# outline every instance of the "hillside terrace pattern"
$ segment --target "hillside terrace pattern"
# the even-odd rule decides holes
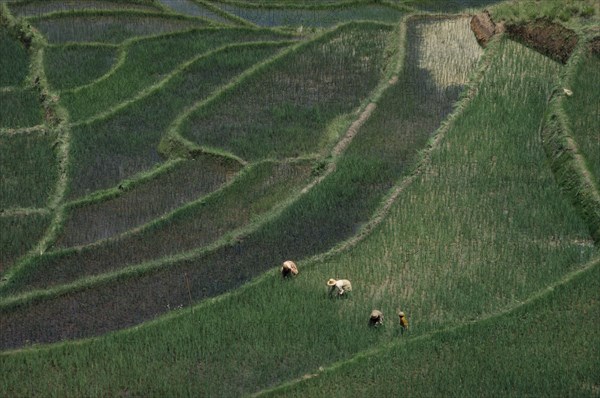
[[[21,12],[34,27],[29,62],[34,73],[6,79],[0,93],[31,89],[41,111],[41,122],[30,120],[20,126],[1,126],[0,142],[32,140],[52,168],[24,160],[24,170],[3,166],[19,184],[10,190],[2,188],[0,228],[12,232],[0,241],[0,362],[16,368],[19,355],[43,358],[30,379],[65,376],[41,371],[56,366],[43,355],[78,351],[127,358],[120,364],[137,373],[129,361],[139,358],[151,365],[161,356],[185,367],[159,372],[151,367],[137,377],[142,386],[192,373],[193,392],[234,396],[309,388],[323,363],[337,369],[380,353],[370,347],[396,337],[388,326],[375,336],[365,334],[362,312],[371,303],[386,313],[399,301],[409,314],[415,343],[502,318],[524,302],[535,303],[582,275],[598,273],[598,250],[593,240],[597,220],[580,215],[581,195],[566,203],[547,163],[554,153],[545,147],[544,115],[563,111],[555,97],[547,104],[553,85],[587,59],[577,58],[564,67],[505,37],[495,38],[483,54],[470,31],[467,16],[405,15],[417,9],[390,1],[367,12],[355,4],[314,7],[304,1],[287,7],[256,2],[190,0],[183,8],[173,8],[169,1],[140,0],[129,6],[119,1],[90,1],[87,8],[71,9],[54,0],[3,3],[0,11],[11,35],[23,25],[13,15]],[[64,20],[78,23],[95,17],[100,25],[90,25],[85,42],[107,37],[117,58],[76,82],[61,81],[62,89],[53,86],[46,69],[59,67],[60,62],[45,62],[45,51],[71,47],[78,34],[61,29]],[[323,281],[334,275],[347,276],[356,285],[351,301],[324,300]],[[194,44],[155,69],[135,70],[164,52],[166,43],[183,43],[192,37],[213,39]],[[274,277],[281,262],[293,258],[302,271],[291,283]],[[0,390],[14,396],[32,388],[28,380],[16,385],[7,374]],[[128,25],[108,36],[105,30],[124,17],[140,22],[141,30]],[[119,87],[116,97],[94,105],[93,97]],[[580,182],[592,175],[584,160],[576,160]],[[561,128],[573,142],[586,139],[570,133],[569,119],[562,115]],[[309,27],[305,15],[334,14]],[[108,394],[130,393],[117,383],[101,390]],[[289,329],[302,331],[296,340],[282,340]],[[142,347],[159,336],[168,346]],[[326,312],[335,327],[314,321]],[[308,342],[334,342],[305,352]],[[288,26],[269,30],[255,27],[283,22]],[[176,341],[188,341],[193,349],[170,346]],[[465,0],[448,5],[483,4],[487,1]],[[284,308],[291,303],[302,316],[292,316]],[[131,87],[119,85],[139,72]],[[42,346],[75,339],[82,342]],[[25,160],[31,153],[12,151]],[[242,32],[250,39],[233,42]],[[436,58],[451,66],[440,69]],[[588,121],[581,134],[591,134]],[[149,153],[151,161],[136,162]]]
[[[160,271],[162,261],[153,266],[129,269],[114,276],[128,280],[123,286],[128,290],[132,289],[131,283],[138,286],[135,290],[154,293],[159,297],[163,295],[160,291],[170,291],[170,306],[181,306],[186,295],[184,290],[177,300],[177,291],[180,284],[178,276],[173,279],[174,285],[169,286],[165,283],[164,276],[170,274],[174,277],[182,272],[188,276],[193,287],[193,298],[209,297],[224,290],[220,287],[208,289],[207,281],[212,286],[220,286],[215,282],[220,280],[224,286],[235,286],[253,275],[262,268],[264,261],[252,253],[259,253],[267,258],[281,259],[286,255],[292,255],[296,258],[310,257],[357,232],[357,228],[368,219],[369,213],[373,211],[376,198],[385,193],[397,178],[411,169],[406,166],[411,163],[411,158],[415,159],[416,152],[407,151],[405,163],[396,163],[399,152],[393,147],[373,148],[374,138],[385,131],[375,128],[370,133],[358,134],[354,139],[371,141],[369,152],[363,151],[370,146],[359,143],[351,144],[344,153],[339,154],[335,171],[305,195],[296,205],[291,207],[280,216],[264,226],[236,241],[202,254],[197,258],[176,260],[167,271]],[[451,111],[452,97],[456,101],[459,92],[451,85],[447,87],[439,86],[426,73],[420,78],[423,84],[431,84],[430,91],[417,90],[407,98],[406,104],[423,102],[430,105],[419,112],[407,107],[407,115],[424,115],[425,110],[431,111],[431,105],[439,98],[441,107],[437,119],[432,119],[430,115],[421,119],[425,124],[421,126],[416,120],[407,122],[415,131],[408,130],[404,134],[418,134],[422,137],[413,144],[415,149],[421,147],[443,119]],[[320,201],[318,192],[326,192],[342,186],[347,192],[354,184],[356,192],[346,198],[342,195],[336,203],[332,203],[328,211],[328,220],[321,215],[315,214],[314,221],[305,218],[303,222],[304,226],[292,226],[299,221],[298,212],[306,212],[302,209],[313,207]],[[419,57],[418,37],[420,31],[427,23],[416,20],[409,24],[408,35],[416,46],[407,48],[405,64],[398,67],[402,70],[400,76],[414,76],[420,67],[417,61]],[[39,269],[41,277],[40,281],[44,281],[45,269],[50,270],[47,265],[42,267],[40,262],[33,262],[21,269],[23,276],[14,278],[14,283],[22,283],[32,275],[29,270]],[[366,174],[357,172],[368,157],[378,157],[380,162],[386,160],[389,164],[381,163],[379,171],[372,170]],[[287,236],[288,240],[282,240],[281,236],[269,236],[268,230],[278,231],[283,223],[291,226],[291,230],[308,233],[306,236],[295,234]],[[384,86],[389,86],[383,96],[389,91],[391,96],[392,87],[398,87],[398,94],[406,95],[406,86],[399,83],[404,77],[388,82],[384,81]],[[141,314],[138,309],[128,309],[122,313],[112,311],[113,322],[109,324],[127,326],[125,318],[117,318],[132,311]],[[167,308],[156,302],[156,306],[150,306],[149,297],[143,300],[151,318]],[[109,287],[105,282],[109,279],[99,278],[94,289],[100,291]],[[371,182],[371,188],[366,192],[360,192],[363,179]],[[78,284],[73,284],[75,297],[90,296],[91,291],[76,293]],[[225,260],[230,267],[235,264],[237,273],[224,272]],[[406,124],[407,120],[401,117],[397,120],[398,125]],[[352,184],[346,178],[356,179],[360,174],[365,174]],[[214,269],[219,269],[224,279],[215,274]],[[375,122],[384,116],[371,116]],[[119,297],[120,293],[114,292],[108,296]],[[150,283],[154,287],[138,285],[141,281],[144,285]],[[338,209],[338,215],[334,217],[333,209]],[[140,272],[147,276],[133,277]],[[200,263],[214,265],[198,267]],[[469,31],[465,21],[463,30]],[[85,333],[76,337],[86,336],[92,329]],[[304,242],[300,247],[294,241]],[[226,282],[231,276],[235,276],[234,280]],[[317,225],[321,232],[314,233]],[[51,258],[62,258],[52,254]],[[141,300],[131,300],[132,304]],[[369,130],[368,125],[361,128]],[[470,67],[468,61],[464,67]],[[60,331],[55,336],[64,334]],[[223,264],[217,268],[216,263]],[[321,237],[329,237],[326,241]],[[101,307],[96,306],[96,311]]]

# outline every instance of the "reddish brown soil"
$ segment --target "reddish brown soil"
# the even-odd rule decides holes
[[[557,23],[544,19],[538,19],[524,24],[513,24],[507,25],[507,31],[510,37],[561,63],[566,63],[576,46],[578,41],[577,33]]]
[[[494,36],[506,31],[512,39],[518,41],[555,60],[564,64],[570,57],[578,41],[577,34],[573,31],[559,24],[546,19],[538,19],[530,22],[517,24],[508,24],[505,26],[504,22],[495,23],[492,19],[487,10],[472,17],[470,24],[471,28],[475,35],[479,44],[484,48]],[[592,42],[591,47],[591,51],[600,51],[600,39],[596,38]]]
[[[504,31],[504,25],[494,23],[488,11],[486,10],[480,14],[473,16],[470,22],[470,26],[475,35],[478,42],[482,47],[486,47],[490,39],[495,35],[500,33]]]

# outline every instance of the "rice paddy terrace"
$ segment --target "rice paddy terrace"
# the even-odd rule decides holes
[[[3,0],[0,8],[0,396],[365,396],[374,391],[385,396],[599,395],[600,389],[600,289],[600,9],[590,0],[550,2],[477,0],[438,1],[144,0]],[[354,289],[346,298],[328,299],[326,281],[331,277],[351,279]],[[300,275],[283,280],[278,270],[284,260],[295,260]],[[377,307],[386,317],[380,328],[367,327],[369,312]],[[473,16],[487,7],[492,18],[474,33]],[[395,313],[407,312],[411,327],[403,334]]]

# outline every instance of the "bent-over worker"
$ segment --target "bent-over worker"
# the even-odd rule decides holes
[[[352,286],[350,280],[345,279],[336,280],[332,278],[328,280],[327,284],[330,288],[329,293],[330,296],[336,292],[338,297],[344,295],[344,293],[352,291]]]
[[[281,273],[284,278],[290,276],[294,276],[298,274],[298,270],[296,264],[292,261],[289,260],[284,262],[281,268]]]
[[[382,312],[378,310],[374,309],[371,313],[369,320],[369,325],[372,326],[377,327],[383,324],[383,321],[384,317]]]

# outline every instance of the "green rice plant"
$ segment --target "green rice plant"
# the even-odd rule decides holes
[[[79,11],[48,14],[40,17],[32,17],[28,19],[46,38],[51,44],[59,44],[73,42],[97,42],[117,44],[134,37],[147,36],[191,29],[190,28],[208,26],[208,21],[197,18],[187,17],[176,15],[169,15],[158,13],[127,11]]]
[[[573,95],[563,99],[562,105],[568,118],[569,127],[574,139],[577,143],[579,150],[587,161],[587,165],[595,181],[600,185],[600,129],[600,55],[590,53],[581,54],[581,59],[577,61],[564,88],[572,91]]]
[[[391,30],[391,26],[371,23],[345,25],[312,41],[299,46],[281,56],[274,62],[263,67],[212,101],[197,108],[182,124],[179,129],[183,137],[199,145],[223,149],[249,161],[271,157],[280,158],[291,157],[323,150],[329,143],[323,133],[329,123],[341,115],[353,112],[376,86],[385,70],[384,51],[387,37]]]
[[[277,53],[286,44],[272,43],[231,46],[194,58],[163,80],[163,84],[147,96],[120,109],[114,114],[77,127],[73,129],[71,173],[72,178],[70,196],[72,198],[116,185],[120,181],[148,169],[162,161],[157,151],[160,140],[169,126],[182,110],[201,100],[251,66]]]
[[[26,49],[13,37],[9,33],[4,25],[0,25],[0,54],[3,54],[0,58],[0,87],[13,86],[21,86],[26,78],[28,72],[29,58]]]
[[[312,0],[247,0],[243,1],[229,0],[221,0],[218,2],[234,5],[243,6],[247,5],[264,6],[276,6],[288,8],[304,7],[309,6],[315,6],[315,2]],[[357,0],[323,0],[318,2],[325,5],[329,7],[336,6],[345,6],[345,5],[357,3]]]
[[[35,288],[42,289],[74,281],[78,278],[113,271],[136,264],[168,256],[174,256],[210,245],[250,223],[299,192],[311,177],[311,161],[282,162],[284,163],[264,162],[251,166],[230,184],[222,189],[150,224],[140,230],[90,246],[71,250],[61,251],[41,256],[28,264],[28,268],[22,270],[21,274],[11,279],[10,285],[4,286],[3,292],[12,294]],[[118,220],[119,214],[115,217],[102,217],[112,229],[111,221]],[[113,203],[112,209],[118,212],[119,208]],[[90,217],[92,223],[99,217]]]
[[[560,66],[544,57],[512,42],[502,40],[498,55],[490,60],[491,65],[474,100],[467,105],[442,139],[439,149],[430,151],[430,163],[421,169],[422,177],[416,179],[398,198],[398,202],[378,231],[352,252],[352,262],[371,265],[351,273],[345,267],[349,260],[341,259],[329,262],[325,268],[329,274],[344,274],[365,284],[361,298],[393,313],[397,307],[406,308],[419,323],[415,328],[422,330],[472,319],[509,306],[587,260],[597,252],[582,220],[561,194],[547,163],[538,132],[548,95]]]
[[[90,1],[62,0],[32,0],[18,2],[9,5],[11,12],[18,17],[33,17],[59,11],[72,11],[92,9],[93,10],[131,10],[154,11],[160,11],[161,9],[149,1],[128,1],[94,0]]]
[[[546,165],[537,130],[552,80],[561,66],[515,43],[502,41],[473,100],[464,104],[414,180],[398,198],[386,219],[371,235],[346,252],[314,262],[299,262],[301,274],[291,281],[282,281],[274,270],[236,292],[202,303],[141,327],[76,344],[62,344],[44,349],[18,351],[1,355],[4,372],[3,391],[19,393],[40,393],[49,389],[58,395],[106,394],[238,396],[250,394],[285,381],[311,374],[321,366],[350,358],[358,352],[399,338],[397,329],[392,326],[377,330],[368,329],[366,316],[375,305],[391,315],[398,306],[408,312],[412,326],[407,341],[440,327],[448,327],[511,307],[597,256],[581,221],[561,196]],[[137,317],[152,313],[151,305],[173,308],[188,302],[188,282],[191,289],[214,290],[220,274],[230,273],[241,279],[250,271],[246,262],[230,264],[225,257],[212,272],[200,277],[193,272],[200,267],[211,268],[215,262],[195,261],[178,270],[178,278],[165,278],[165,268],[152,283],[150,275],[107,282],[98,294],[70,294],[29,303],[25,312],[2,305],[2,347],[13,347],[16,340],[49,341],[54,336],[50,324],[77,325],[76,336],[85,335],[84,330],[105,333],[117,317],[132,325]],[[356,286],[349,299],[327,300],[325,281],[331,277],[349,277]],[[277,259],[258,250],[247,254],[275,269]],[[147,296],[162,284],[168,285],[152,298]],[[93,316],[83,317],[86,308],[93,308]],[[145,303],[134,312],[128,304]],[[164,295],[164,291],[177,292],[177,297]],[[51,315],[52,322],[42,321]]]
[[[12,207],[31,208],[41,208],[46,207],[50,196],[53,192],[58,177],[57,158],[53,146],[56,136],[52,135],[24,134],[16,134],[12,135],[0,135],[0,209],[7,209]]]
[[[101,45],[71,44],[73,45],[55,46],[50,46],[45,49],[44,56],[44,66],[49,85],[56,90],[72,89],[92,82],[109,72],[117,60],[118,54],[118,47],[110,45]]]
[[[560,82],[562,87],[555,89],[549,101],[549,106],[544,118],[540,131],[549,162],[557,181],[566,195],[572,202],[586,222],[593,238],[596,242],[600,241],[600,186],[598,179],[594,174],[595,169],[589,167],[586,155],[589,141],[588,135],[597,136],[597,129],[600,125],[596,117],[591,116],[589,125],[584,122],[581,126],[582,131],[575,135],[571,130],[577,126],[572,123],[580,120],[577,113],[588,111],[594,112],[595,105],[588,109],[581,103],[581,107],[575,110],[568,104],[570,97],[574,94],[571,90],[564,87],[582,58],[586,56],[586,47],[585,42],[578,50],[569,63],[567,69],[566,77]],[[576,137],[584,142],[584,151],[580,150]],[[569,106],[572,112],[570,116],[564,111],[565,103]],[[593,129],[594,133],[586,133],[587,128]],[[589,94],[593,105],[594,94]],[[578,94],[585,95],[585,89]],[[592,160],[598,157],[592,155]],[[583,115],[581,120],[586,120]],[[593,81],[590,85],[594,85]]]
[[[523,0],[516,2],[503,2],[491,8],[491,12],[495,19],[502,20],[513,23],[520,23],[534,19],[546,19],[559,22],[569,26],[588,25],[592,26],[598,24],[600,15],[600,6],[595,0],[546,0],[542,2],[531,0]]]
[[[301,259],[323,252],[339,242],[357,233],[373,213],[386,193],[398,178],[411,170],[417,157],[417,151],[425,142],[436,126],[413,119],[408,121],[398,117],[387,120],[397,107],[402,108],[414,102],[421,104],[420,108],[408,108],[407,115],[419,112],[423,120],[442,120],[444,114],[441,110],[432,116],[422,105],[427,102],[443,102],[436,90],[406,93],[398,83],[380,98],[382,112],[376,111],[363,127],[364,131],[355,137],[342,158],[338,161],[335,171],[281,212],[280,216],[268,220],[250,233],[237,236],[229,243],[194,256],[185,256],[171,262],[167,268],[161,263],[147,265],[146,269],[139,267],[139,274],[128,272],[110,278],[126,281],[128,290],[107,294],[105,289],[115,289],[106,278],[98,281],[92,289],[76,292],[79,300],[90,300],[98,295],[120,297],[124,294],[134,294],[134,290],[152,292],[152,296],[144,300],[146,311],[163,311],[167,309],[162,303],[167,296],[171,305],[185,305],[190,295],[196,300],[223,292],[256,275],[288,258]],[[427,75],[412,75],[413,68],[407,67],[405,81],[414,82],[415,78],[420,79],[420,86],[434,84]],[[414,49],[407,54],[407,65],[418,65],[420,52]],[[181,290],[180,277],[183,273],[189,276],[190,290]],[[396,145],[391,145],[389,130],[397,132]],[[113,325],[120,324],[122,314],[114,314]],[[472,62],[465,56],[465,68],[472,67]],[[415,124],[415,128],[403,131],[407,124]],[[421,25],[416,20],[410,34]],[[140,300],[125,300],[134,306]],[[451,101],[452,95],[443,95],[446,101]],[[450,107],[446,104],[440,107],[448,111]]]
[[[72,91],[61,93],[61,103],[68,109],[72,121],[80,121],[91,117],[130,99],[146,88],[161,81],[176,69],[183,66],[192,59],[228,44],[256,41],[265,41],[283,39],[289,39],[290,36],[266,30],[253,30],[245,28],[219,29],[201,29],[165,35],[148,39],[132,40],[125,45],[123,52],[116,68],[92,84],[84,86]]]
[[[336,171],[291,208],[254,238],[249,238],[253,245],[260,246],[263,253],[268,253],[275,248],[276,252],[270,257],[288,256],[300,259],[319,253],[357,233],[370,218],[391,187],[403,176],[412,171],[419,157],[419,152],[452,109],[453,103],[458,100],[461,86],[439,87],[431,75],[423,72],[421,59],[427,51],[428,43],[419,39],[425,26],[429,23],[418,20],[410,20],[407,27],[405,64],[396,82],[378,99],[378,106],[356,136],[336,166]],[[462,61],[461,75],[463,84],[467,83],[466,71],[473,69],[479,53],[460,52]],[[285,239],[276,235],[282,228],[295,231]],[[263,246],[276,242],[271,249]],[[469,41],[474,38],[461,36]]]
[[[34,213],[32,214],[24,214],[12,216],[4,215],[0,215],[0,230],[4,232],[0,234],[0,275],[11,267],[17,259],[28,252],[42,236],[49,224],[50,219],[48,214],[42,213]]]
[[[469,23],[470,18],[425,18],[419,19],[415,32],[409,41],[409,46],[416,46],[419,50],[418,63],[417,67],[430,75],[436,86],[446,89],[453,86],[461,87],[467,82],[473,69],[473,64],[481,57],[482,50],[475,39]],[[462,54],[462,57],[457,57],[456,54]]]
[[[63,231],[55,244],[56,247],[68,247],[88,244],[126,231],[160,217],[183,205],[217,189],[231,179],[241,168],[241,164],[230,159],[207,155],[188,160],[176,162],[160,174],[146,181],[135,180],[131,185],[122,184],[115,190],[119,193],[96,200],[85,200],[73,203],[69,208]]]
[[[389,23],[397,22],[402,17],[403,13],[397,9],[384,5],[361,5],[357,4],[340,7],[292,8],[273,8],[252,6],[252,4],[247,4],[244,6],[224,3],[218,4],[221,9],[240,18],[247,20],[259,26],[271,27],[278,26],[326,27],[332,27],[338,24],[348,22],[354,20],[368,20]]]
[[[203,17],[208,19],[213,20],[219,23],[231,24],[231,20],[227,19],[221,15],[205,5],[195,1],[191,0],[159,0],[161,4],[162,4],[177,12],[182,14]]]
[[[400,0],[400,3],[413,7],[420,10],[438,13],[449,13],[463,11],[472,8],[480,8],[492,6],[497,3],[502,3],[504,0]]]
[[[600,340],[595,320],[600,314],[598,299],[600,263],[597,259],[595,265],[548,289],[515,309],[481,321],[411,339],[399,338],[352,359],[315,372],[306,378],[258,395],[262,397],[284,396],[289,397],[325,396],[340,397],[370,395],[375,389],[381,396],[441,396],[446,395],[467,397],[496,396],[594,396],[597,391]]]
[[[2,106],[0,114],[0,128],[5,128],[14,129],[30,127],[43,123],[44,113],[39,101],[37,93],[32,89],[17,89],[8,91],[0,90],[0,102]]]

